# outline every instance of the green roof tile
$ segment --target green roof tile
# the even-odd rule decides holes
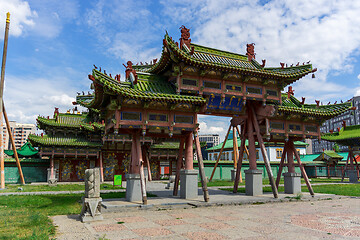
[[[282,104],[276,107],[279,112],[290,113],[288,114],[294,113],[318,117],[322,117],[324,119],[329,119],[333,117],[343,113],[347,111],[352,107],[352,103],[351,102],[347,102],[338,104],[326,105],[322,105],[318,106],[315,104],[304,104],[302,105],[299,100],[292,96],[289,98],[287,98],[287,94],[282,94]]]
[[[34,147],[28,142],[27,142],[19,149],[17,149],[17,153],[19,157],[28,157],[33,156],[37,154],[38,154],[38,150],[34,149]],[[12,150],[4,150],[5,154],[12,157],[14,156],[14,151]]]
[[[60,137],[50,137],[46,135],[42,136],[39,136],[32,134],[29,135],[29,140],[33,145],[38,146],[59,146],[80,147],[85,147],[98,148],[102,147],[103,144],[100,142],[93,142],[88,140],[84,138]]]
[[[354,147],[355,146],[360,146],[360,125],[352,125],[354,126],[349,126],[340,129],[340,132],[337,132],[322,134],[321,138],[324,140],[328,141],[335,142],[341,145]]]

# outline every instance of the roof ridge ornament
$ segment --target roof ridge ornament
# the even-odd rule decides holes
[[[252,61],[250,60],[255,59],[256,52],[255,54],[254,49],[254,47],[255,43],[253,43],[245,45],[247,46],[247,51],[246,55],[248,56],[248,61]]]
[[[180,41],[180,49],[182,49],[184,44],[190,49],[190,45],[191,41],[190,36],[190,29],[186,28],[183,24],[179,29],[181,29],[181,38],[179,39]]]
[[[289,100],[291,96],[294,95],[294,91],[296,91],[292,89],[292,86],[289,86],[288,88],[287,97]]]
[[[127,66],[124,64],[123,64],[126,69],[125,72],[125,79],[129,81],[134,85],[138,84],[137,83],[138,77],[135,69],[132,68],[133,64],[131,61],[129,61],[127,62]]]

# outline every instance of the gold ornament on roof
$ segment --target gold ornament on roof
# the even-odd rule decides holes
[[[10,23],[10,12],[7,12],[7,16],[6,21],[8,23]]]

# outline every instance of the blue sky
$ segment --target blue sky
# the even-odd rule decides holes
[[[90,82],[87,78],[92,69],[93,64],[100,66],[113,76],[119,73],[123,76],[125,70],[122,64],[129,60],[136,62],[148,62],[154,58],[160,58],[163,37],[166,29],[175,40],[180,37],[179,26],[184,25],[191,29],[192,42],[216,48],[244,54],[246,50],[246,43],[255,43],[256,60],[266,59],[267,66],[280,66],[280,62],[293,64],[310,61],[318,69],[315,80],[309,76],[302,79],[294,84],[295,96],[299,98],[305,95],[307,103],[313,103],[316,98],[324,103],[345,100],[360,94],[360,68],[359,64],[360,50],[360,1],[345,0],[287,1],[283,0],[259,1],[176,0],[172,1],[94,0],[89,1],[71,0],[10,0],[0,0],[0,39],[2,44],[6,15],[9,10],[11,14],[10,34],[6,69],[4,98],[10,120],[14,120],[25,123],[34,123],[37,115],[52,115],[54,107],[60,107],[61,112],[73,107],[71,103],[78,91],[88,91]],[[199,120],[202,133],[217,133],[223,136],[228,128],[229,119],[201,116]]]

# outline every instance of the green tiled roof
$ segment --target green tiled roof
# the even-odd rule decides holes
[[[302,105],[299,100],[292,96],[289,98],[287,98],[287,94],[282,94],[282,104],[276,108],[279,112],[290,113],[294,113],[313,116],[317,117],[321,117],[325,119],[328,119],[341,114],[347,111],[352,107],[352,103],[348,102],[330,105],[320,105],[318,108],[316,104],[304,104]]]
[[[19,157],[28,157],[33,156],[37,154],[38,154],[38,150],[34,149],[32,145],[28,142],[27,142],[19,149],[17,149],[17,153]],[[4,150],[5,154],[12,157],[13,155],[14,157],[14,151],[12,150]]]
[[[62,127],[73,127],[78,128],[84,121],[87,115],[85,114],[72,114],[60,113],[56,122],[55,118],[50,118],[40,117],[40,115],[37,119],[38,123],[39,123],[51,126]]]
[[[186,46],[181,50],[167,33],[164,38],[164,45],[160,60],[155,65],[139,66],[134,66],[134,69],[151,73],[158,73],[162,71],[170,64],[171,58],[175,57],[181,59],[185,62],[192,65],[214,69],[223,69],[232,72],[238,72],[272,78],[281,79],[288,79],[292,82],[312,72],[313,72],[312,65],[310,64],[286,68],[262,68],[259,63],[254,60],[249,62],[246,56],[244,55],[232,53],[195,44],[191,44],[191,47],[194,47],[194,52],[192,55],[190,50]],[[169,47],[169,50],[164,50]]]
[[[40,163],[49,162],[49,159],[43,159],[39,157],[40,158],[20,158],[20,163]],[[5,162],[14,162],[15,164],[16,160],[15,158],[14,158],[4,158]]]
[[[102,129],[104,128],[104,124],[98,123],[88,123],[86,117],[87,119],[87,114],[76,114],[60,113],[57,119],[53,118],[37,117],[37,121],[42,129],[43,124],[44,125],[55,127],[76,128],[83,128],[89,131],[94,131],[96,127],[98,129]]]
[[[322,161],[326,160],[330,158],[340,160],[344,159],[342,158],[344,157],[338,154],[335,151],[327,150],[325,151],[318,156],[318,157],[313,160],[316,161]]]
[[[80,147],[85,147],[98,148],[102,147],[103,144],[100,142],[92,142],[86,139],[82,138],[61,137],[50,137],[46,135],[42,136],[39,136],[31,134],[29,136],[29,140],[33,145],[38,146],[59,146]]]
[[[339,144],[346,146],[360,146],[360,125],[354,125],[352,126],[348,126],[340,129],[340,132],[326,133],[321,136],[322,140],[324,140],[338,143]]]
[[[109,91],[115,94],[119,94],[127,97],[144,100],[153,100],[171,102],[183,102],[203,104],[207,101],[204,98],[196,96],[181,95],[177,94],[174,89],[169,82],[163,79],[156,78],[156,76],[151,77],[151,75],[138,73],[139,78],[138,83],[133,88],[129,82],[119,82],[104,74],[95,69],[94,69],[92,74],[96,82],[102,86],[107,92]],[[90,108],[96,100],[97,95],[92,101],[83,105]]]
[[[301,162],[312,162],[321,154],[308,154],[304,155],[300,155],[300,158]]]

